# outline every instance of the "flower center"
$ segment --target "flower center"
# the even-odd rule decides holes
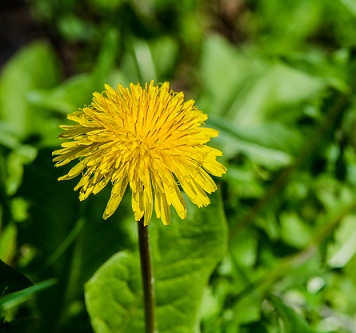
[[[146,142],[148,141],[142,138],[138,137],[135,139],[134,139],[132,148],[141,150],[142,153],[147,151],[150,150],[150,145]]]
[[[143,134],[135,133],[128,133],[127,137],[126,146],[126,147],[130,149],[134,154],[143,156],[147,153],[151,153],[149,152],[156,147],[156,143],[152,138],[141,135]]]

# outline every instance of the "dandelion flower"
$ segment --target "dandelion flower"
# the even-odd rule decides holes
[[[195,106],[193,100],[185,101],[183,92],[177,93],[171,90],[168,82],[155,86],[153,81],[143,87],[138,84],[131,84],[129,89],[119,84],[115,90],[106,84],[104,93],[94,93],[92,104],[68,115],[68,118],[78,124],[60,126],[64,130],[59,138],[69,140],[61,144],[62,148],[53,152],[55,165],[59,167],[79,158],[79,162],[58,180],[69,180],[81,174],[81,179],[74,189],[79,191],[79,200],[85,200],[91,194],[98,194],[110,181],[112,184],[111,195],[103,215],[105,220],[117,210],[128,185],[132,193],[132,207],[136,222],[144,216],[144,225],[148,225],[154,209],[157,217],[165,224],[170,224],[170,205],[174,207],[181,219],[186,218],[187,211],[180,188],[181,187],[192,202],[200,207],[208,205],[210,201],[207,194],[214,192],[217,188],[209,174],[221,177],[226,171],[225,167],[215,159],[223,153],[205,144],[218,135],[218,131],[203,126],[207,116]]]

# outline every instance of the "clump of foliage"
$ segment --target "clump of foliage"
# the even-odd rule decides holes
[[[37,332],[142,332],[142,315],[134,310],[139,308],[139,274],[136,256],[137,240],[129,199],[125,196],[119,210],[107,222],[100,221],[110,190],[80,203],[72,189],[76,183],[58,183],[57,179],[63,172],[53,167],[51,152],[58,147],[59,125],[65,121],[66,115],[91,102],[92,92],[103,90],[104,85],[170,81],[175,90],[184,90],[209,117],[207,124],[221,133],[214,143],[223,153],[228,172],[219,182],[220,194],[212,197],[212,206],[199,210],[188,206],[188,221],[173,220],[168,230],[154,219],[150,222],[157,281],[157,314],[161,332],[243,333],[256,332],[354,332],[356,325],[356,264],[356,155],[355,60],[356,6],[350,1],[298,0],[193,1],[75,0],[59,1],[32,0],[26,4],[32,23],[38,27],[39,36],[13,53],[2,66],[0,82],[0,331]]]

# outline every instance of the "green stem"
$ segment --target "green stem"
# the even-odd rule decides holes
[[[155,333],[155,314],[154,293],[153,286],[154,280],[152,272],[151,260],[150,251],[148,230],[148,226],[144,226],[144,219],[142,218],[138,223],[139,248],[140,254],[141,270],[144,299],[145,326],[145,333]]]

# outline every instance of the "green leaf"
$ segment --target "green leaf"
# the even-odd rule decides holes
[[[41,329],[35,332],[53,332],[52,326],[67,332],[65,328],[73,318],[73,306],[82,304],[83,292],[83,284],[92,276],[96,269],[115,253],[120,250],[128,247],[128,243],[134,242],[121,230],[123,226],[131,225],[135,232],[135,223],[128,224],[121,220],[127,216],[133,217],[130,205],[130,216],[122,205],[114,222],[107,221],[103,223],[102,214],[110,194],[109,186],[100,193],[81,203],[78,199],[78,194],[72,190],[78,180],[66,182],[58,182],[57,178],[67,172],[62,168],[54,168],[51,153],[52,149],[41,149],[37,157],[33,163],[25,167],[24,180],[17,195],[31,203],[28,209],[28,219],[23,223],[16,224],[19,230],[19,243],[22,239],[26,239],[26,244],[35,255],[31,263],[31,272],[36,272],[36,278],[41,281],[54,276],[59,282],[56,286],[45,291],[36,296],[36,309],[41,315]]]
[[[12,150],[8,157],[7,164],[7,176],[6,183],[7,193],[11,195],[14,194],[21,184],[23,175],[24,167],[27,163],[28,164],[33,161],[37,155],[37,150],[33,146],[27,145],[19,145],[16,149]]]
[[[25,276],[20,273],[13,268],[4,263],[1,259],[0,261],[0,295],[4,295],[10,293],[26,288],[32,285],[31,281]]]
[[[202,81],[204,90],[208,95],[208,100],[206,104],[211,114],[217,115],[221,115],[225,113],[228,106],[234,98],[236,98],[238,87],[244,84],[248,79],[259,67],[255,60],[247,59],[244,55],[237,52],[225,39],[218,35],[209,35],[204,41],[202,57],[201,70]]]
[[[50,279],[39,283],[30,287],[24,289],[16,292],[10,293],[4,296],[0,297],[0,309],[7,310],[24,302],[29,299],[32,295],[38,292],[48,288],[56,283],[54,279]]]
[[[237,324],[235,325],[245,324],[260,320],[261,314],[260,315],[261,309],[261,303],[260,296],[252,294],[248,297],[243,297],[234,307],[234,316],[233,321]]]
[[[109,333],[110,332],[144,331],[143,325],[142,298],[140,283],[139,260],[137,254],[123,251],[116,254],[101,266],[85,287],[86,303],[93,327],[95,332]]]
[[[86,41],[91,39],[93,35],[94,31],[93,26],[89,22],[82,18],[78,16],[73,14],[72,12],[68,12],[68,13],[60,17],[58,21],[58,28],[62,36],[67,40],[71,42]]]
[[[205,287],[213,269],[224,254],[226,243],[226,226],[220,198],[216,194],[211,197],[212,203],[208,207],[200,209],[187,201],[188,215],[187,221],[182,221],[174,214],[170,227],[164,226],[158,220],[151,221],[149,228],[155,279],[156,311],[159,332],[182,333],[199,332],[199,310]],[[142,303],[142,295],[138,253],[123,251],[110,258],[105,264],[101,266],[85,287],[86,304],[95,332],[107,333],[112,332],[140,332],[144,330]]]
[[[356,16],[356,4],[354,0],[340,0],[340,2],[344,4],[347,9],[349,10],[352,15]]]
[[[299,145],[299,138],[291,132],[289,138],[282,127],[271,125],[273,126],[264,125],[255,129],[251,128],[248,131],[241,127],[232,125],[232,124],[223,118],[209,117],[209,123],[214,128],[219,130],[219,141],[223,147],[221,149],[224,153],[225,157],[230,158],[234,156],[238,153],[244,153],[252,160],[268,167],[279,167],[287,165],[292,161],[291,155],[287,152],[293,150],[293,145]],[[275,135],[273,139],[268,134],[267,128],[273,129]],[[276,137],[280,139],[278,142],[273,142]],[[286,138],[286,140],[282,142],[282,138]]]
[[[285,243],[298,248],[303,248],[308,245],[312,237],[313,230],[301,219],[299,215],[294,212],[285,212],[287,211],[281,213],[279,217],[281,225],[281,234],[282,238]]]
[[[90,104],[92,93],[95,91],[96,83],[91,74],[79,74],[72,77],[57,87],[51,90],[33,90],[29,95],[29,100],[32,105],[36,107],[39,107],[57,111],[66,114],[74,111],[86,104]]]
[[[261,125],[267,120],[275,122],[280,117],[287,116],[287,108],[298,104],[317,95],[325,85],[325,81],[294,69],[278,61],[268,61],[244,50],[240,52],[221,37],[212,35],[205,40],[202,61],[202,79],[205,96],[203,93],[202,102],[198,105],[203,105],[209,114],[224,116],[229,119],[231,124],[237,126],[248,126]]]
[[[309,326],[302,317],[295,312],[292,308],[284,303],[281,299],[274,295],[269,295],[268,299],[274,306],[276,310],[281,317],[283,321],[285,328],[285,333],[313,333]]]
[[[267,121],[271,121],[276,122],[277,119],[284,120],[286,110],[318,95],[321,91],[325,84],[322,80],[303,73],[278,62],[277,63],[261,62],[261,69],[252,74],[247,83],[243,83],[239,88],[239,93],[232,102],[227,111],[226,116],[234,125],[245,126],[253,126],[262,124]]]
[[[114,65],[116,57],[119,34],[114,30],[110,30],[105,36],[98,57],[96,64],[91,73],[79,74],[70,78],[55,88],[50,90],[34,90],[29,95],[29,100],[33,106],[57,111],[66,114],[74,111],[82,107],[91,103],[92,95],[94,91],[101,91],[104,89],[104,85],[108,80],[110,72]]]
[[[98,82],[99,85],[102,85],[102,83],[106,82],[107,78],[114,66],[118,55],[117,56],[118,50],[118,46],[120,42],[119,37],[119,33],[113,28],[107,32],[102,42],[101,48],[96,61],[95,66],[93,70],[93,75]]]
[[[34,89],[45,89],[53,87],[57,83],[59,75],[57,60],[51,48],[45,43],[41,42],[37,42],[25,47],[6,64],[3,70],[0,80],[0,118],[8,124],[9,128],[22,137],[23,137],[34,131],[34,125],[38,116],[38,109],[32,108],[27,101],[27,94]]]
[[[8,123],[4,121],[0,121],[0,145],[2,145],[10,149],[15,149],[19,144],[20,137],[13,130],[8,124]]]
[[[151,53],[154,63],[157,74],[157,80],[160,81],[172,75],[171,73],[174,71],[174,66],[178,56],[179,48],[177,41],[170,36],[165,36],[160,38],[154,39],[150,42],[150,47]]]
[[[330,258],[328,264],[332,267],[339,268],[343,267],[355,256],[356,252],[356,215],[347,215],[344,219],[340,226],[337,230],[334,237],[335,239],[334,243],[329,246],[328,252]]]
[[[16,243],[17,229],[15,224],[13,223],[9,223],[0,233],[0,260],[4,260],[6,262],[11,262],[15,255],[16,251]]]

